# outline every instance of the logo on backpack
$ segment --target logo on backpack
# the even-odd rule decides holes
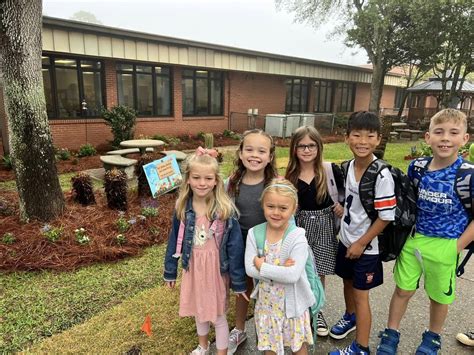
[[[362,176],[359,183],[359,196],[363,207],[368,216],[373,223],[378,217],[378,213],[374,205],[376,180],[381,171],[386,168],[390,171],[395,185],[394,190],[396,199],[395,216],[395,220],[389,223],[378,237],[379,249],[380,256],[382,261],[390,261],[396,259],[400,253],[408,237],[414,233],[416,210],[416,196],[414,187],[409,178],[399,169],[380,159],[375,159],[368,167]],[[346,180],[350,161],[344,161],[341,166]]]

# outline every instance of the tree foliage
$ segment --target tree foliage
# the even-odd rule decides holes
[[[95,15],[87,11],[85,11],[81,10],[76,12],[69,18],[72,20],[91,23],[96,24],[101,24],[103,23],[99,20],[97,18]]]

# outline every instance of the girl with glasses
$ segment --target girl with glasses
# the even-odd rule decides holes
[[[299,204],[295,217],[297,226],[304,228],[306,232],[306,237],[314,255],[316,267],[324,287],[325,284],[325,275],[334,275],[335,269],[337,246],[337,234],[339,226],[339,220],[343,214],[343,206],[339,203],[343,201],[344,191],[344,179],[340,168],[335,164],[323,162],[323,144],[320,134],[314,127],[304,126],[297,129],[292,137],[290,145],[290,157],[285,176],[293,185],[297,187]],[[326,336],[330,333],[327,324],[321,311],[317,320],[317,336]]]

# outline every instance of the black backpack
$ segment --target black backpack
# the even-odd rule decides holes
[[[473,219],[474,213],[474,200],[473,202],[474,194],[474,164],[468,160],[464,160],[456,173],[455,185],[454,188],[461,202],[468,214],[470,223]],[[413,167],[413,181],[416,192],[419,184],[433,157],[423,157],[415,160]],[[457,269],[457,276],[461,276],[464,272],[464,268],[470,257],[474,252],[474,242],[472,242],[465,247],[468,251],[464,259],[459,265]]]
[[[394,192],[396,197],[395,220],[389,223],[378,237],[380,257],[382,261],[390,261],[396,259],[400,253],[408,237],[414,233],[415,220],[416,216],[416,196],[414,187],[409,178],[399,169],[380,159],[375,159],[368,167],[361,177],[359,184],[359,196],[365,211],[373,223],[377,219],[378,214],[374,206],[375,190],[375,183],[377,177],[383,169],[388,168],[391,174],[395,184]],[[347,179],[347,173],[350,161],[346,161],[341,164],[345,179]]]

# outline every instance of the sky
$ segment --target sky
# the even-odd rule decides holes
[[[293,14],[277,10],[273,0],[117,0],[90,1],[84,0],[43,0],[43,15],[68,19],[75,13],[82,10],[94,14],[103,25],[143,32],[234,47],[290,56],[351,65],[360,65],[367,64],[367,57],[363,49],[348,48],[343,43],[343,36],[327,38],[336,25],[335,20],[329,20],[317,30],[308,25],[295,23]]]

